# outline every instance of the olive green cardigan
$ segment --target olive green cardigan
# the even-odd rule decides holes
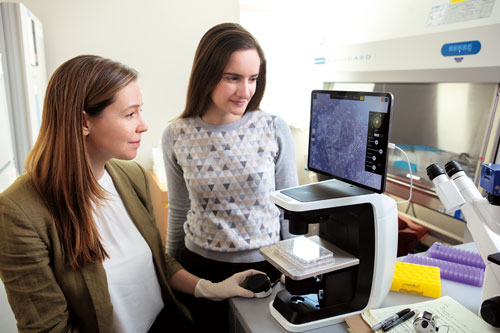
[[[60,239],[52,219],[42,199],[32,186],[28,177],[23,174],[9,188],[0,195],[0,276],[4,283],[9,302],[17,320],[18,330],[29,332],[113,332],[113,309],[110,299],[105,271],[101,264],[88,264],[79,271],[73,271],[63,261]],[[112,160],[107,163],[106,167],[131,218],[151,249],[154,263],[164,302],[175,303],[189,319],[189,312],[174,297],[168,283],[169,278],[182,267],[172,258],[165,254],[160,235],[155,223],[147,176],[144,169],[136,163]]]

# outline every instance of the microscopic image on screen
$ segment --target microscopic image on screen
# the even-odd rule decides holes
[[[385,177],[388,136],[388,100],[379,96],[357,95],[336,95],[330,92],[314,92],[312,98],[311,120],[308,167],[313,170],[321,172],[378,190],[382,188],[382,181]]]

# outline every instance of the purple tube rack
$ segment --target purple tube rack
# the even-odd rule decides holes
[[[446,261],[412,254],[408,254],[404,259],[403,262],[436,267],[440,267],[440,274],[441,278],[480,287],[482,286],[484,278],[484,270],[479,268]]]
[[[427,255],[432,258],[453,262],[464,265],[476,267],[485,270],[485,265],[480,254],[474,252],[461,249],[442,244],[436,241],[427,251]]]

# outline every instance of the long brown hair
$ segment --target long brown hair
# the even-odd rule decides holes
[[[186,118],[200,116],[206,111],[212,102],[211,95],[213,91],[221,79],[225,68],[228,63],[231,56],[235,51],[254,49],[257,51],[260,58],[260,67],[255,94],[247,105],[246,111],[253,111],[258,109],[264,93],[266,82],[266,62],[263,51],[255,38],[246,30],[238,24],[232,23],[224,23],[215,26],[206,32],[200,41],[196,51],[191,74],[188,87],[186,105],[185,109],[179,118]]]
[[[104,193],[92,173],[85,148],[83,130],[83,111],[92,116],[98,116],[104,108],[113,103],[117,93],[131,82],[137,79],[137,71],[117,62],[92,55],[82,55],[69,60],[56,69],[48,84],[44,102],[41,127],[36,143],[27,158],[25,167],[35,189],[39,192],[52,216],[61,241],[65,261],[75,270],[79,270],[87,263],[102,262],[107,254],[100,240],[99,234],[93,218],[93,207],[105,198]]]

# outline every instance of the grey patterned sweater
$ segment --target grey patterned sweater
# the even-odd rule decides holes
[[[228,262],[253,262],[265,260],[259,252],[259,248],[276,242],[291,237],[288,230],[288,221],[284,220],[279,210],[268,198],[271,191],[298,185],[294,145],[290,130],[284,120],[279,117],[260,111],[245,112],[241,119],[231,124],[219,125],[208,124],[198,117],[177,120],[169,124],[163,133],[162,142],[168,187],[169,209],[167,240],[167,253],[175,257],[185,245],[189,250],[210,259]]]

